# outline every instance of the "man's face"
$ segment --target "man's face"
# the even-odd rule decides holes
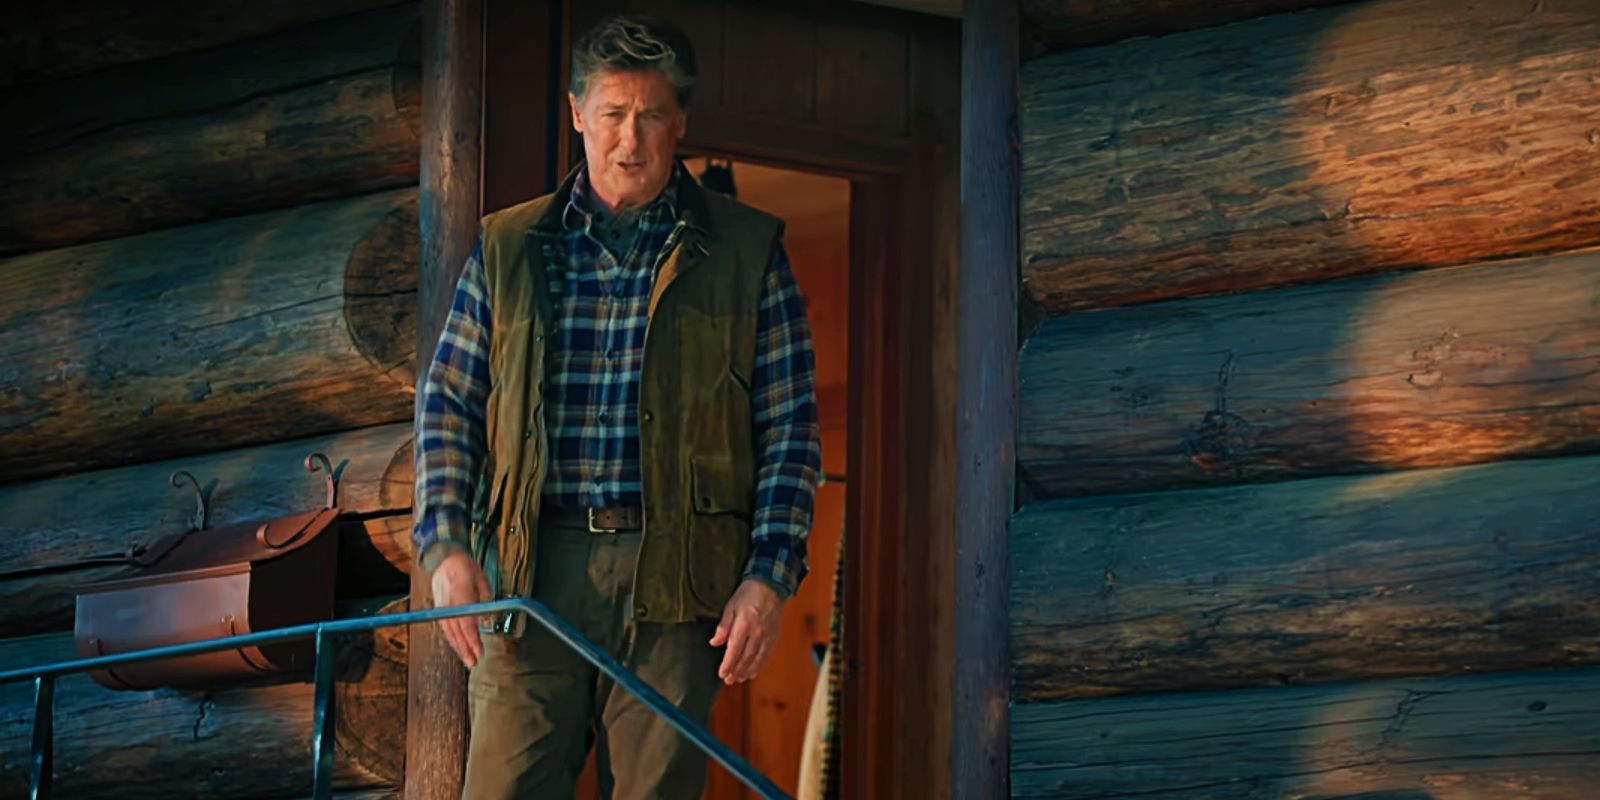
[[[686,132],[686,117],[666,76],[656,70],[640,71],[603,71],[590,78],[583,99],[569,95],[575,129],[582,134],[590,182],[602,201],[613,207],[624,208],[642,206],[660,194],[670,179],[677,145]]]

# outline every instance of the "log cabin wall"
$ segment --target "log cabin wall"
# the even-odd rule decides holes
[[[1022,264],[1029,331],[1020,359],[1020,510],[1012,521],[1012,794],[1019,797],[1083,798],[1150,794],[1177,798],[1360,797],[1408,798],[1591,797],[1600,772],[1600,646],[1600,249],[1600,11],[1593,1],[1370,0],[1357,3],[1233,3],[1247,20],[1185,32],[1182,22],[1217,4],[1161,2],[1159,36],[1106,43],[1077,2],[1023,2],[1027,28],[1048,49],[1021,68]]]
[[[166,484],[174,469],[193,471],[210,495],[212,527],[313,509],[322,503],[322,482],[299,466],[307,452],[325,452],[341,472],[340,505],[363,519],[340,530],[340,613],[374,613],[405,591],[411,498],[410,417],[415,375],[420,8],[416,0],[125,3],[8,4],[0,51],[0,305],[0,666],[13,668],[71,656],[72,587],[117,572],[116,557],[187,526],[194,500]],[[57,690],[56,793],[58,797],[304,797],[310,782],[311,685],[301,679],[194,692],[108,692],[82,676],[61,680]],[[341,644],[336,787],[350,798],[390,797],[402,781],[407,636],[403,629]],[[0,689],[0,796],[23,796],[30,762],[31,691],[15,684]]]

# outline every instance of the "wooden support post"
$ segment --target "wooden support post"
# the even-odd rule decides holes
[[[1008,523],[1013,509],[1018,378],[1017,353],[1019,269],[1018,246],[1018,155],[1017,139],[1018,9],[1016,0],[967,0],[963,25],[961,108],[960,229],[956,458],[955,661],[951,754],[951,796],[966,798],[1006,798],[1009,772],[1008,647]]]
[[[423,102],[420,215],[422,256],[419,289],[420,314],[418,320],[419,387],[435,349],[463,263],[474,245],[481,205],[480,194],[484,12],[483,0],[425,0],[423,28]],[[405,795],[408,800],[453,800],[460,797],[466,756],[467,721],[464,671],[434,626],[418,626],[412,633],[408,665]],[[411,584],[412,608],[427,608],[431,602],[428,577],[414,567]]]

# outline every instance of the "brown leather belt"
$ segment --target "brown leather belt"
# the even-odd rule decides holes
[[[635,531],[643,529],[643,508],[635,507],[582,508],[563,508],[551,507],[543,510],[541,517],[541,522],[569,527],[585,528],[594,533],[609,533]]]

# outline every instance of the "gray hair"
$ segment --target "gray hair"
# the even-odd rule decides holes
[[[639,15],[613,15],[604,19],[573,44],[570,90],[576,98],[583,99],[591,78],[604,71],[660,71],[675,90],[680,108],[687,111],[693,92],[696,74],[696,60],[691,42],[680,29],[660,19]]]

